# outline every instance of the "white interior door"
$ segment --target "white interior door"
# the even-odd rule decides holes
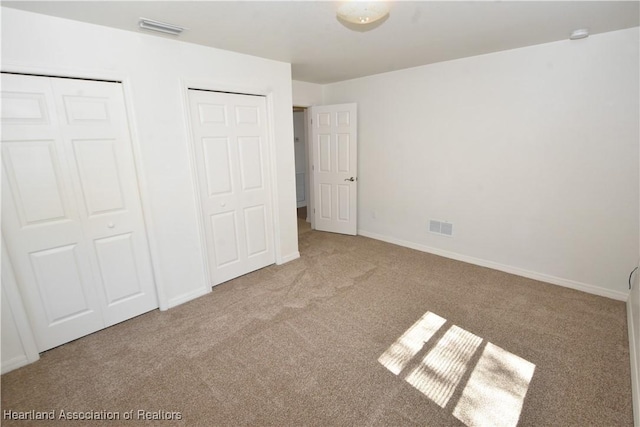
[[[357,233],[357,104],[342,104],[310,107],[312,134],[312,164],[314,207],[314,227],[318,230],[354,235]]]
[[[140,203],[121,84],[113,83],[2,74],[2,229],[40,352],[158,307]]]
[[[265,97],[224,93],[189,89],[189,99],[194,149],[208,259],[213,285],[221,283],[274,263],[275,259],[268,140]]]

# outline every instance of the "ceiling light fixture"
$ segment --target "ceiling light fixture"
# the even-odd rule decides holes
[[[178,35],[183,32],[185,28],[175,25],[167,23],[157,21],[141,17],[139,21],[139,27],[146,30],[150,30],[164,33],[174,35]]]
[[[359,24],[370,24],[383,18],[389,14],[389,7],[385,2],[379,1],[367,1],[353,0],[345,3],[339,7],[337,13],[338,17],[348,22]]]
[[[572,32],[570,36],[570,40],[576,40],[585,38],[589,36],[589,31],[586,29],[577,29]]]

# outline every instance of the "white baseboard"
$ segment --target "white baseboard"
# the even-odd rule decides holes
[[[295,252],[282,257],[279,261],[275,261],[277,265],[281,265],[286,263],[297,259],[301,257],[299,251]]]
[[[169,299],[167,306],[167,310],[168,309],[175,307],[184,303],[202,296],[207,294],[211,292],[211,287],[207,287],[200,289],[184,294],[174,298]]]
[[[22,355],[17,357],[16,357],[7,361],[2,361],[1,371],[2,375],[11,371],[27,365],[33,362],[28,359],[26,355]]]
[[[634,426],[640,427],[640,355],[637,350],[640,348],[640,343],[635,342],[635,334],[633,318],[634,318],[633,309],[631,298],[629,298],[627,302],[627,317],[630,354],[632,393],[634,420]]]
[[[208,288],[201,289],[178,296],[169,300],[166,308],[169,309],[174,307],[207,294],[211,291],[211,287],[206,287]],[[300,254],[297,250],[296,252],[289,254],[276,261],[276,265],[281,265],[299,258]]]
[[[581,291],[592,294],[622,301],[627,301],[628,293],[606,289],[596,286],[531,271],[486,260],[439,249],[420,244],[359,229],[357,234],[367,237],[375,239],[444,257],[505,272],[516,275]]]

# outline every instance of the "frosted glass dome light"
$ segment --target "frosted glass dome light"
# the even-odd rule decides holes
[[[337,13],[338,17],[348,22],[359,24],[368,24],[376,21],[388,15],[389,11],[389,7],[385,2],[379,1],[365,1],[353,0],[345,3],[339,7]]]

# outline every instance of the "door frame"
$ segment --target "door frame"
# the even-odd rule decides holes
[[[302,103],[293,104],[292,107],[304,108],[304,130],[306,149],[306,156],[305,160],[306,164],[306,175],[307,177],[305,185],[307,204],[307,216],[306,220],[311,223],[311,228],[315,230],[315,215],[314,208],[315,204],[314,199],[314,189],[313,172],[311,169],[313,162],[312,128],[310,123],[311,117],[308,110],[314,105]],[[292,118],[293,116],[293,110],[292,112]]]
[[[18,357],[8,360],[2,360],[2,364],[0,370],[2,374],[34,362],[40,358],[35,339],[23,301],[22,297],[5,242],[4,235],[1,238],[1,277],[2,297],[6,298],[9,308],[10,314],[14,321],[23,353],[22,357]]]
[[[307,214],[305,220],[311,224],[311,228],[313,228],[313,204],[312,195],[313,197],[312,188],[312,176],[311,169],[312,159],[310,151],[312,147],[310,142],[311,134],[311,129],[309,123],[309,110],[312,106],[311,105],[307,106],[306,105],[294,104],[292,108],[303,108],[303,132],[305,140],[305,178],[305,191]]]
[[[309,206],[309,176],[308,164],[307,135],[307,107],[303,107],[295,105],[293,107],[294,131],[294,154],[295,152],[295,144],[297,143],[295,139],[295,113],[302,113],[302,133],[305,152],[304,163],[304,172],[305,176],[304,189],[305,198],[304,202],[307,209],[307,216],[304,220],[309,220],[309,212],[308,214]],[[296,186],[297,184],[297,179],[298,171],[296,170],[295,174]],[[296,200],[296,207],[298,210],[297,201],[297,197]],[[296,168],[298,165],[296,161]]]
[[[209,267],[209,252],[206,237],[202,212],[201,190],[198,176],[193,133],[191,122],[189,103],[189,89],[231,93],[265,97],[266,105],[266,128],[267,138],[266,143],[268,148],[270,173],[268,178],[271,188],[272,224],[268,225],[272,227],[274,235],[274,243],[275,263],[279,265],[287,262],[282,258],[281,241],[281,231],[278,199],[276,153],[275,147],[274,120],[274,92],[267,88],[238,85],[209,80],[180,79],[180,89],[182,101],[183,119],[188,153],[190,174],[192,183],[194,202],[197,212],[198,233],[202,255],[203,272],[208,281],[208,292],[212,290],[213,277]]]
[[[315,230],[315,192],[314,188],[315,186],[314,171],[312,170],[313,162],[313,145],[312,126],[311,121],[312,117],[310,113],[311,106],[305,107],[304,113],[305,117],[304,124],[305,122],[305,129],[307,149],[307,173],[309,177],[308,181],[308,190],[307,213],[311,228]]]

